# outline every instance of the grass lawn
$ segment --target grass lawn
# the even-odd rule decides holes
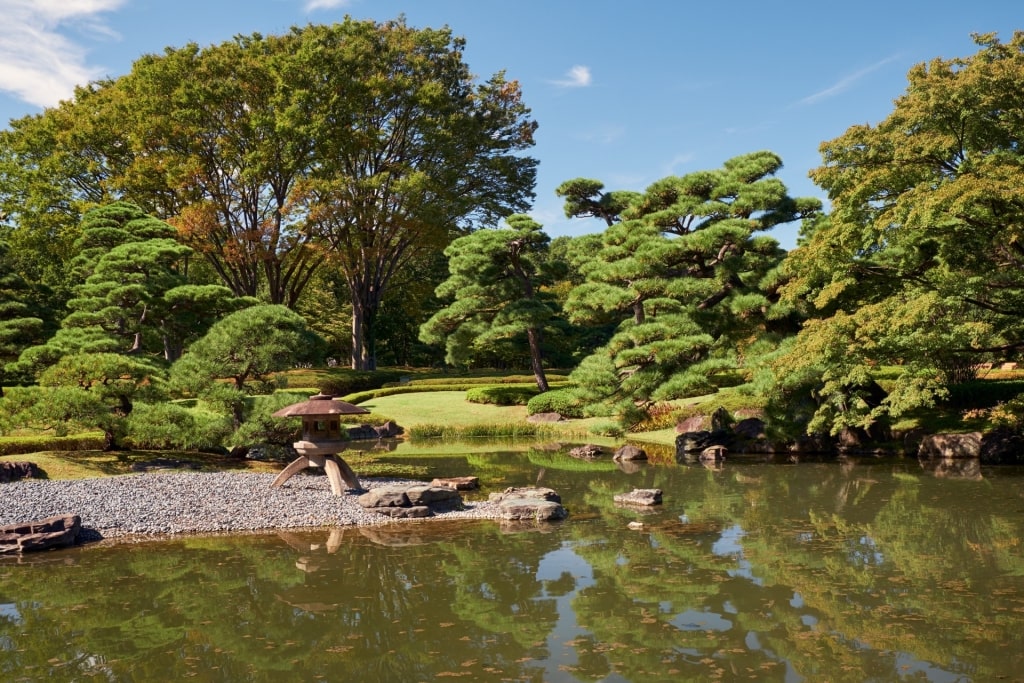
[[[526,406],[512,406],[506,407],[484,404],[470,403],[465,400],[466,391],[441,391],[401,394],[376,398],[359,405],[375,413],[388,416],[404,428],[420,424],[436,424],[440,423],[459,426],[487,423],[499,423],[525,421],[527,416]]]
[[[280,463],[267,463],[230,458],[205,453],[166,451],[140,451],[110,452],[89,450],[85,451],[43,451],[35,453],[0,456],[0,461],[32,462],[45,472],[49,479],[79,479],[111,476],[133,473],[133,464],[161,460],[195,463],[197,471],[217,471],[232,470],[258,472],[275,472],[281,469]]]

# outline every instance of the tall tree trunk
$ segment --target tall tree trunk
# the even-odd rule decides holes
[[[541,342],[541,330],[534,328],[528,328],[527,334],[530,350],[532,368],[538,387],[541,392],[547,392],[549,387],[543,367],[542,361]]]
[[[354,370],[365,370],[364,363],[363,334],[363,314],[361,302],[357,301],[357,297],[353,296],[353,301],[351,325],[351,368]]]

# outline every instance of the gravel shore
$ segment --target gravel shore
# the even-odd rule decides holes
[[[270,485],[276,475],[226,472],[206,473],[182,472],[178,473],[149,473],[85,480],[21,480],[0,486],[0,525],[36,520],[56,515],[77,514],[82,518],[83,532],[92,539],[138,534],[178,534],[327,526],[375,525],[397,523],[392,518],[366,511],[356,501],[359,494],[353,492],[340,496],[332,495],[326,476],[299,475],[291,478],[281,488],[271,489]],[[498,518],[497,507],[489,502],[467,502],[463,510],[437,513],[434,518]],[[404,480],[361,478],[364,489],[400,483]]]

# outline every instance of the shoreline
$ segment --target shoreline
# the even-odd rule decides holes
[[[301,473],[276,489],[269,488],[275,474],[224,472],[160,472],[75,480],[23,479],[0,486],[0,526],[36,520],[58,515],[80,515],[82,526],[79,543],[135,536],[151,539],[192,534],[211,534],[339,527],[381,526],[416,521],[467,519],[501,519],[497,505],[487,501],[465,501],[463,510],[437,512],[428,518],[397,519],[366,510],[356,500],[366,490],[398,484],[423,484],[418,480],[394,478],[360,478],[364,491],[333,496],[326,476]]]

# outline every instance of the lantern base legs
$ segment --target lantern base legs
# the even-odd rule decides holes
[[[271,484],[271,488],[278,488],[294,475],[308,467],[321,467],[325,469],[333,495],[344,495],[345,488],[357,490],[362,490],[361,484],[354,472],[343,459],[336,455],[301,455],[286,466]]]

